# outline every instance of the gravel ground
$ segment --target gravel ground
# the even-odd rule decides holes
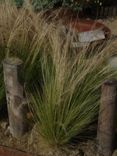
[[[94,140],[86,141],[82,143],[76,144],[76,146],[75,147],[71,146],[65,147],[60,147],[58,148],[54,146],[47,146],[43,140],[42,140],[37,131],[37,126],[34,126],[34,127],[31,132],[26,134],[26,135],[19,139],[16,139],[11,136],[9,132],[6,133],[7,129],[7,128],[3,126],[5,124],[2,122],[0,122],[0,126],[2,123],[2,127],[0,127],[0,145],[6,146],[11,148],[16,149],[27,152],[34,154],[38,154],[40,156],[96,156],[96,142]]]

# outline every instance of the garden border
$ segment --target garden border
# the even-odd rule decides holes
[[[38,156],[30,153],[27,153],[23,151],[21,151],[17,149],[10,148],[5,146],[1,146],[0,144],[0,156]]]

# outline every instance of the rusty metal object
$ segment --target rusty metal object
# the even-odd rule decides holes
[[[102,23],[99,22],[95,20],[87,19],[73,19],[73,20],[69,22],[67,20],[68,23],[66,24],[75,30],[73,31],[79,32],[77,33],[82,32],[90,31],[93,30],[91,31],[98,29],[100,29],[104,31],[105,37],[106,38],[110,38],[111,34],[111,32],[109,28]]]
[[[113,146],[115,130],[115,117],[116,113],[117,95],[117,80],[109,80],[111,81],[107,81],[102,85],[102,89],[101,102],[99,115],[98,130],[97,134],[98,148],[98,152],[97,156],[112,156],[113,150]]]

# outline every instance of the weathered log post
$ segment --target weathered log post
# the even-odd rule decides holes
[[[113,145],[115,130],[115,114],[117,102],[117,80],[109,80],[111,81],[107,81],[102,85],[102,89],[101,102],[99,115],[98,126],[97,139],[98,143],[98,147],[97,156],[112,156],[113,149]]]
[[[9,124],[10,132],[13,136],[17,138],[20,137],[28,131],[28,122],[26,118],[27,113],[28,111],[28,107],[26,103],[26,101],[23,94],[23,87],[20,83],[19,74],[20,76],[21,67],[23,62],[20,59],[16,58],[8,58],[3,61],[4,79],[6,91],[7,104],[9,120]]]

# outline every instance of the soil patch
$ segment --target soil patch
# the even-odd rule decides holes
[[[38,131],[36,126],[34,126],[31,132],[26,134],[26,135],[19,139],[16,139],[12,137],[6,128],[0,127],[0,145],[9,147],[15,149],[16,149],[30,153],[39,155],[40,156],[74,156],[85,156],[83,155],[90,156],[96,156],[96,144],[95,140],[86,141],[78,144],[74,147],[69,145],[68,147],[50,147],[45,144],[42,140],[37,131]]]

